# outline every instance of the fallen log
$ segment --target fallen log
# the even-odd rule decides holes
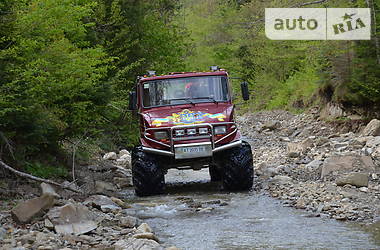
[[[61,184],[58,183],[50,180],[45,179],[31,175],[17,170],[11,167],[5,163],[1,160],[0,161],[0,165],[4,168],[19,176],[29,179],[39,182],[43,182],[49,184],[60,187],[61,188],[69,190],[76,193],[82,193],[81,191],[73,188],[72,187]]]

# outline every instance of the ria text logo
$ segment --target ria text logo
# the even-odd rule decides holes
[[[369,8],[267,8],[265,11],[265,33],[268,38],[274,40],[370,40],[371,36],[371,16]]]

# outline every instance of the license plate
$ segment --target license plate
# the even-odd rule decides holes
[[[210,145],[206,144],[208,145],[192,146],[186,146],[176,147],[175,150],[175,158],[178,159],[198,158],[201,157],[207,157],[212,155],[212,150],[211,145]]]

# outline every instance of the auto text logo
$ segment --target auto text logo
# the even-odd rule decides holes
[[[274,40],[371,40],[371,14],[369,8],[265,8],[265,33],[268,38]]]

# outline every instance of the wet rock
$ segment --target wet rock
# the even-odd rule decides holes
[[[370,121],[364,129],[362,133],[363,136],[380,136],[380,121],[376,119],[374,119]]]
[[[128,238],[128,239],[119,240],[114,244],[115,250],[133,250],[137,249],[146,250],[162,250],[163,248],[157,242],[153,240],[143,239],[132,238]]]
[[[84,202],[85,205],[89,205],[98,209],[99,209],[104,212],[112,212],[121,210],[121,207],[120,207],[110,198],[106,196],[102,195],[93,195],[86,199]]]
[[[366,171],[373,171],[375,167],[375,166],[370,156],[365,156],[351,155],[348,155],[344,156],[333,156],[326,159],[322,167],[321,178],[323,178],[327,175],[333,172],[347,172],[354,169],[356,167],[358,167]]]
[[[63,235],[67,235],[71,234],[78,235],[82,234],[87,233],[97,228],[97,223],[95,219],[96,215],[90,212],[87,207],[79,204],[68,204],[61,207],[52,208],[47,215],[49,219],[53,224],[56,232]]]
[[[55,198],[49,194],[45,194],[40,197],[35,198],[21,203],[14,208],[12,209],[11,213],[14,220],[20,223],[25,223],[29,222],[34,218],[39,217],[45,214],[54,204]]]
[[[115,186],[112,184],[107,182],[99,181],[95,181],[95,185],[96,193],[101,194],[103,194],[109,192],[115,192],[117,190]]]
[[[108,152],[110,153],[106,153],[103,157],[103,160],[116,160],[117,158],[117,154],[114,152]]]
[[[339,186],[343,186],[347,184],[358,187],[367,187],[368,185],[369,179],[369,175],[366,173],[360,173],[354,172],[346,175],[337,179],[336,184]]]

